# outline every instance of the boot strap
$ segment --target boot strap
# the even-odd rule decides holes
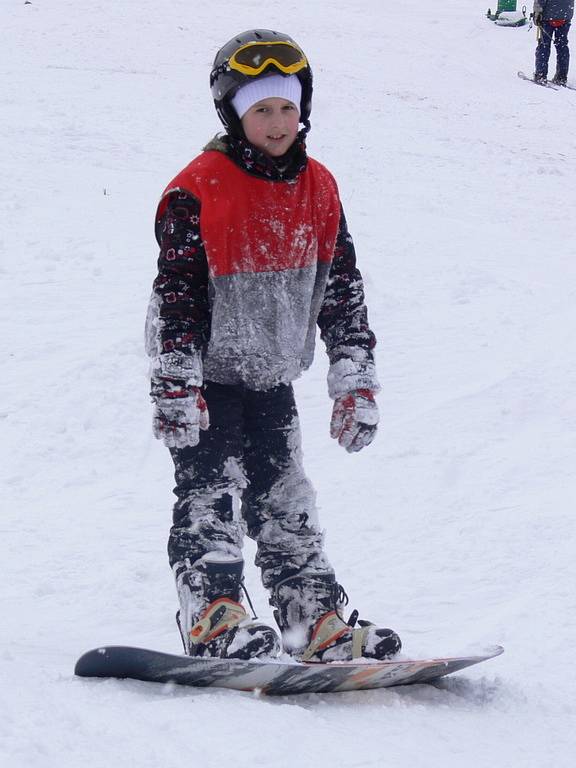
[[[192,628],[189,635],[190,646],[195,646],[208,643],[223,632],[237,626],[248,617],[242,605],[227,598],[221,598],[210,604],[205,610],[198,621]]]
[[[352,630],[352,658],[355,659],[363,658],[363,652],[365,648],[367,636],[369,631],[369,627],[365,627],[357,628]]]
[[[301,658],[303,662],[309,661],[316,653],[323,650],[336,642],[341,637],[351,631],[349,626],[345,624],[335,611],[328,613],[319,621],[314,630],[312,636],[311,641]]]
[[[335,643],[343,636],[351,634],[352,644],[352,660],[363,658],[363,652],[365,648],[370,625],[354,629],[343,621],[334,610],[324,616],[315,628],[310,643],[301,658],[301,662],[307,662],[317,653],[324,650]]]

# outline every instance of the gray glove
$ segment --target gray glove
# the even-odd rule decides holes
[[[378,408],[374,398],[374,393],[368,389],[358,389],[336,399],[334,403],[330,429],[331,437],[338,439],[339,444],[350,453],[359,451],[372,442],[376,433],[379,420]]]
[[[186,385],[185,381],[161,376],[152,377],[151,396],[155,406],[153,418],[153,431],[156,438],[162,440],[168,448],[179,448],[192,447],[198,444],[200,437],[200,430],[207,430],[209,426],[209,416],[207,406],[199,387]]]

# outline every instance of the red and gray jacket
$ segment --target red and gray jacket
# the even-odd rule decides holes
[[[329,391],[332,398],[357,388],[378,389],[372,351],[376,341],[368,325],[362,282],[334,179],[327,169],[301,151],[290,169],[282,169],[247,143],[225,137],[191,162],[164,190],[156,216],[156,233],[160,248],[157,277],[154,283],[147,324],[147,348],[156,371],[198,385],[208,380],[224,384],[241,384],[258,391],[291,382],[312,364],[316,328],[318,324],[330,358]]]

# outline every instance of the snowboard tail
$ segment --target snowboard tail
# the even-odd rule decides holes
[[[429,682],[500,655],[504,649],[497,645],[476,654],[451,657],[415,660],[404,659],[370,662],[301,663],[295,662],[200,658],[170,654],[147,649],[124,646],[107,646],[88,651],[76,663],[75,674],[82,677],[126,678],[149,682],[168,683],[198,687],[218,687],[244,691],[256,691],[269,695],[334,692],[360,690]]]

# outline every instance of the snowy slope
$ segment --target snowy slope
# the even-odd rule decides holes
[[[547,91],[516,79],[516,70],[532,71],[534,31],[496,27],[484,18],[484,4],[467,2],[279,2],[209,3],[94,0],[90,2],[2,0],[0,119],[2,177],[0,247],[2,289],[1,486],[0,758],[13,768],[130,766],[170,768],[201,759],[204,765],[339,766],[568,768],[575,752],[572,649],[575,632],[576,371],[572,336],[576,317],[574,206],[576,93]],[[459,650],[471,644],[503,643],[506,655],[449,679],[439,686],[262,701],[245,694],[166,688],[130,682],[79,680],[71,673],[78,654],[102,643],[129,643],[178,652],[173,583],[164,552],[171,507],[172,470],[167,451],[152,439],[141,328],[157,256],[151,222],[161,188],[219,128],[206,85],[213,53],[230,35],[254,25],[290,32],[310,55],[317,83],[309,151],[335,172],[365,277],[371,321],[379,339],[382,427],[375,444],[351,457],[329,439],[324,353],[297,386],[309,474],[316,485],[329,556],[360,614],[399,630],[408,655]],[[247,575],[261,617],[272,618],[253,568]]]

